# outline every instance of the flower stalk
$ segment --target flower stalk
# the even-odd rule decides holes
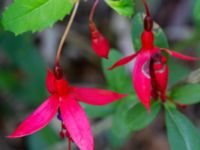
[[[89,17],[89,21],[93,21],[94,14],[97,6],[99,2],[99,0],[95,0],[95,1],[91,10]]]
[[[73,22],[78,8],[80,1],[81,0],[77,0],[76,4],[75,5],[71,16],[65,30],[63,35],[60,41],[59,46],[57,50],[56,59],[56,65],[59,65],[61,54],[62,50],[65,40],[66,39],[68,35]]]

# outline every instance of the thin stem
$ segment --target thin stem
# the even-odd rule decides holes
[[[78,0],[76,3],[71,16],[69,21],[67,25],[63,35],[60,41],[56,56],[56,64],[59,64],[61,53],[65,40],[66,39],[69,32],[74,19],[79,5],[80,0]]]
[[[145,1],[147,0],[143,0],[143,3],[145,7],[146,13],[146,14],[149,18],[151,16],[150,13],[147,2]]]
[[[99,2],[99,0],[95,0],[95,1],[91,10],[89,17],[89,21],[92,21],[93,19],[94,14],[97,6]]]
[[[68,142],[68,150],[71,150],[72,149],[71,145],[71,141],[70,137],[67,138]]]

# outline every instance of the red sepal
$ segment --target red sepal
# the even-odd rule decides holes
[[[198,60],[199,58],[189,56],[179,53],[175,51],[163,48],[161,50],[165,51],[165,52],[174,57],[185,60],[192,60],[190,61],[194,60]]]
[[[56,96],[51,96],[36,109],[25,121],[21,123],[19,127],[15,130],[15,132],[11,134],[8,138],[17,138],[29,135],[34,133],[43,128],[50,122],[57,112],[58,108],[59,105],[58,100]]]
[[[111,70],[115,68],[126,64],[133,60],[138,54],[140,52],[136,52],[138,53],[135,53],[131,55],[125,57],[121,59],[114,64],[109,68],[107,69],[110,70]]]
[[[93,105],[105,105],[113,102],[123,98],[128,95],[126,94],[121,94],[108,90],[101,89],[89,88],[81,88],[75,87],[71,90],[74,92],[74,96],[79,100],[85,103]]]

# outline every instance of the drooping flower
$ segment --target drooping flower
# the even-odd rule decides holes
[[[168,72],[167,59],[163,54],[162,56],[162,52],[165,52],[174,57],[179,58],[185,60],[197,60],[197,58],[192,57],[181,54],[172,50],[171,50],[164,48],[160,48],[154,45],[154,35],[152,31],[153,25],[153,21],[151,17],[145,0],[143,0],[146,9],[147,15],[144,19],[144,31],[141,36],[141,43],[142,45],[141,49],[137,52],[131,55],[121,59],[114,64],[114,65],[109,68],[109,70],[111,70],[117,67],[124,65],[128,63],[135,58],[137,58],[136,59],[132,75],[132,80],[135,91],[138,97],[141,102],[146,108],[149,112],[150,110],[150,101],[151,97],[155,99],[156,101],[159,97],[164,103],[166,100],[166,91],[168,79]]]
[[[62,71],[60,67],[56,66],[53,74],[49,69],[46,78],[46,87],[48,91],[51,95],[23,122],[19,126],[12,134],[7,137],[12,138],[17,138],[26,136],[34,133],[48,125],[54,116],[58,113],[58,117],[62,124],[62,130],[60,133],[61,137],[66,137],[74,141],[81,150],[93,150],[94,145],[93,138],[89,122],[87,118],[86,114],[78,101],[93,105],[105,105],[120,99],[126,96],[126,94],[120,94],[107,90],[91,88],[87,88],[70,86],[66,80],[64,79]],[[66,131],[64,134],[64,130]]]
[[[91,36],[91,44],[94,51],[98,56],[108,59],[108,58],[110,47],[109,43],[106,37],[104,36],[103,35],[97,28],[95,22],[94,24],[93,18],[96,7],[99,2],[99,0],[95,0],[94,4],[91,10],[89,20],[89,28]]]

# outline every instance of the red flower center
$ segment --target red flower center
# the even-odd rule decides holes
[[[59,79],[61,80],[56,80],[56,90],[58,95],[61,96],[67,95],[67,94],[69,91],[70,87],[67,81],[63,79]]]

